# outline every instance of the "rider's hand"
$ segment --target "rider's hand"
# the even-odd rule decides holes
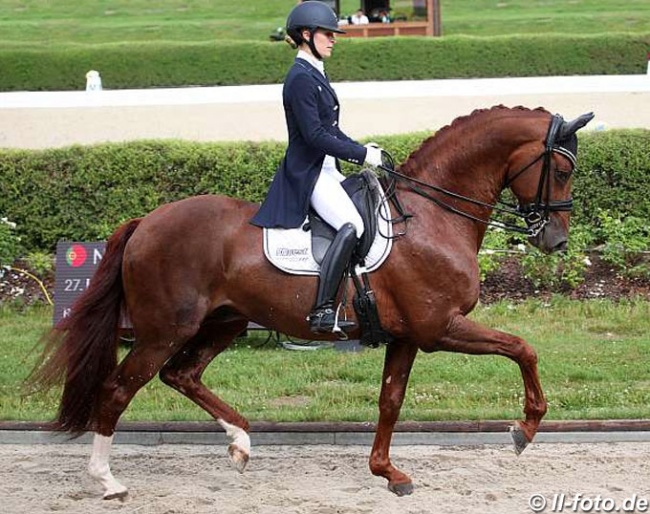
[[[373,167],[377,167],[382,165],[382,148],[375,143],[369,143],[364,146],[367,150],[365,159],[365,163]]]

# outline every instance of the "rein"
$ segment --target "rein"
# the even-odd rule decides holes
[[[560,153],[569,159],[575,169],[576,157],[569,150],[555,143],[557,133],[564,120],[559,116],[553,114],[546,139],[545,151],[517,172],[504,183],[503,190],[511,185],[516,179],[539,161],[543,159],[543,164],[535,202],[525,206],[515,205],[499,201],[494,204],[488,203],[462,195],[446,189],[403,174],[395,170],[393,157],[385,151],[385,155],[388,166],[381,165],[377,166],[393,179],[386,189],[391,192],[387,195],[393,202],[399,214],[393,221],[405,221],[414,215],[405,213],[403,207],[396,197],[395,182],[399,180],[406,182],[410,190],[448,211],[473,221],[511,231],[525,234],[529,237],[535,237],[541,232],[549,221],[550,213],[556,211],[572,211],[572,199],[557,201],[550,201],[551,157],[553,152]],[[451,205],[427,192],[427,189],[454,199],[494,210],[520,218],[526,223],[526,227],[493,219],[482,219]],[[542,200],[543,191],[546,184],[546,201]]]

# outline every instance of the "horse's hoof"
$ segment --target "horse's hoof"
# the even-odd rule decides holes
[[[520,455],[526,448],[528,446],[529,442],[524,432],[517,423],[509,428],[510,434],[513,442],[516,455]]]
[[[123,502],[128,495],[128,489],[123,489],[125,490],[108,493],[106,493],[103,497],[104,500],[111,500],[118,499]]]
[[[395,484],[389,482],[388,489],[395,494],[400,497],[409,495],[413,493],[414,488],[412,482],[400,483]]]
[[[240,447],[233,443],[229,445],[228,450],[230,461],[235,468],[239,473],[243,473],[248,463],[249,459],[249,454],[241,449]]]

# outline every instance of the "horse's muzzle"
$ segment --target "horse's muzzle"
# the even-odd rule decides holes
[[[568,244],[568,231],[562,223],[554,217],[552,217],[548,224],[535,236],[528,239],[530,243],[541,251],[548,254],[556,252],[562,252],[567,250]]]

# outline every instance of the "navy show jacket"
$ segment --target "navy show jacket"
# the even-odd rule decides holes
[[[266,197],[259,210],[251,220],[252,224],[262,227],[294,228],[302,224],[307,214],[312,193],[326,155],[361,165],[366,157],[366,148],[343,133],[339,127],[339,115],[340,107],[338,99],[328,80],[312,65],[304,59],[297,58],[285,79],[283,90],[283,102],[288,132],[289,142],[284,157],[277,170]]]

